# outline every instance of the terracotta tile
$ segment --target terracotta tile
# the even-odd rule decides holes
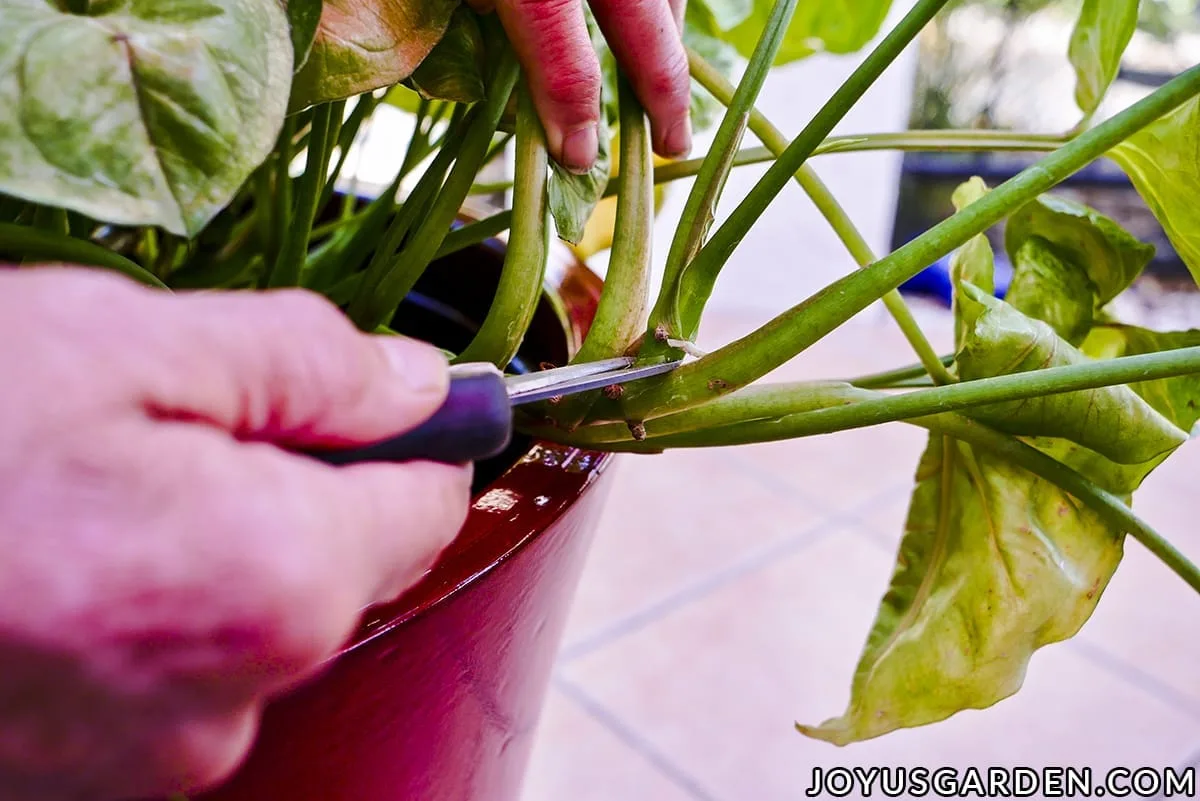
[[[797,554],[731,584],[588,657],[565,667],[564,672],[660,752],[726,801],[794,801],[806,789],[813,766],[955,765],[1065,765],[1098,768],[1119,765],[1176,765],[1194,753],[1200,740],[1200,721],[1079,656],[1069,645],[1050,646],[1034,657],[1022,693],[987,710],[962,713],[938,725],[900,732],[842,749],[802,737],[792,730],[793,716],[811,723],[842,712],[857,657],[892,569],[892,558],[857,535],[838,531]]]
[[[616,466],[617,476],[574,603],[565,641],[568,648],[631,616],[642,613],[692,585],[732,566],[762,549],[807,534],[823,519],[820,507],[800,492],[775,490],[748,473],[730,458],[730,449],[713,450],[675,450],[653,456],[623,456]]]
[[[552,689],[544,709],[521,801],[675,801],[689,801],[691,796],[665,776],[643,756],[560,692]]]

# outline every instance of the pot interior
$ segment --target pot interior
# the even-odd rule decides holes
[[[398,333],[423,340],[453,352],[460,352],[468,345],[484,319],[495,297],[504,257],[504,246],[495,240],[448,255],[431,263],[398,310],[389,326]],[[542,363],[564,365],[569,357],[567,333],[564,321],[553,304],[543,295],[539,302],[528,332],[516,358],[509,364],[508,371],[516,373],[536,371]],[[520,434],[514,434],[513,440],[503,453],[475,464],[473,492],[477,493],[498,478],[529,450],[533,440]]]

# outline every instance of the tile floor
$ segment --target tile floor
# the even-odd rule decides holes
[[[806,739],[792,730],[793,721],[818,722],[842,712],[857,657],[890,574],[923,432],[899,425],[763,446],[625,458],[575,603],[528,776],[524,801],[778,801],[803,798],[813,766],[968,765],[1175,766],[1197,762],[1200,749],[1200,599],[1132,540],[1123,563],[1081,636],[1036,653],[1021,693],[985,711],[963,713],[932,727],[908,730],[844,749]],[[791,377],[841,377],[910,362],[905,344],[881,308],[873,308],[780,371]],[[1138,510],[1195,559],[1200,559],[1200,529],[1192,518],[1200,509],[1192,487],[1200,465],[1200,442],[1192,442],[1151,477],[1137,499]],[[709,322],[700,344],[717,344],[755,326],[761,318],[725,312]],[[920,315],[944,353],[951,330],[945,313],[926,309]]]

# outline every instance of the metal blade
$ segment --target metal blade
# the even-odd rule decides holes
[[[575,364],[520,375],[510,376],[506,378],[510,394],[517,390],[522,392],[536,388],[558,386],[568,381],[610,372],[630,367],[636,361],[631,357],[618,357],[613,359]]]
[[[510,401],[514,406],[587,391],[667,373],[679,366],[679,361],[652,364],[639,367],[628,367],[633,359],[623,358],[555,369],[564,370],[617,363],[617,367],[599,371],[592,371],[585,374],[558,374],[558,380],[553,382],[515,384],[510,378],[509,387]],[[555,372],[550,370],[530,375],[537,376]]]

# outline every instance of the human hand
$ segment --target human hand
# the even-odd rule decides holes
[[[480,13],[496,10],[529,80],[535,104],[544,127],[551,156],[569,171],[586,172],[595,161],[598,149],[601,76],[599,64],[586,27],[581,0],[467,0]],[[685,0],[587,0],[610,47],[650,118],[654,151],[667,159],[686,156],[691,146],[689,68],[681,37]]]
[[[365,606],[392,598],[417,579],[458,530],[468,509],[470,469],[429,463],[330,467],[276,447],[365,443],[413,427],[433,413],[448,392],[447,364],[438,351],[407,339],[361,335],[327,302],[303,292],[158,294],[111,275],[76,269],[0,270],[0,713],[0,797],[10,801],[83,801],[164,795],[219,781],[235,768],[249,746],[265,699],[309,676],[346,641]]]

